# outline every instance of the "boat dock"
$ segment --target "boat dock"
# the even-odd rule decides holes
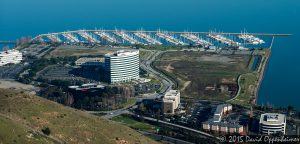
[[[158,31],[156,34],[157,36],[169,42],[170,43],[171,43],[175,45],[187,45],[185,43],[168,34],[169,33],[165,32]]]
[[[185,32],[163,31],[144,31],[139,30],[135,31],[123,30],[80,30],[76,31],[71,31],[55,33],[43,34],[39,35],[31,40],[48,43],[84,43],[105,44],[103,45],[112,44],[137,45],[135,44],[144,45],[175,45],[179,46],[192,44],[193,45],[201,45],[205,47],[210,46],[217,46],[221,44],[231,47],[236,47],[247,48],[247,45],[255,45],[252,47],[265,47],[264,42],[266,41],[262,38],[273,36],[275,37],[280,36],[290,36],[293,34],[281,34],[259,33],[238,33],[198,32]]]
[[[99,40],[95,38],[91,35],[84,31],[79,32],[78,34],[89,42],[92,43],[100,43],[100,41]]]
[[[213,45],[213,44],[207,41],[202,39],[195,35],[194,34],[184,33],[185,34],[180,34],[180,36],[189,40],[193,42],[197,45],[202,45],[206,47]]]
[[[76,37],[72,35],[74,34],[71,33],[65,32],[61,34],[69,41],[67,42],[76,43],[80,43],[80,40]]]
[[[106,40],[111,43],[118,43],[118,41],[113,37],[112,37],[105,32],[103,31],[98,31],[96,32],[95,33],[95,34],[101,37],[101,38]]]
[[[150,36],[143,32],[137,32],[133,34],[137,35],[136,36],[140,38],[145,40],[146,41],[150,44],[155,45],[162,45],[162,41],[161,43],[160,41],[150,37]]]
[[[122,39],[127,41],[131,44],[142,44],[142,43],[130,36],[123,31],[115,31],[114,33],[118,36],[122,38]]]

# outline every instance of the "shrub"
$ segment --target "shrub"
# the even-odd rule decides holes
[[[46,127],[42,129],[42,132],[46,135],[50,135],[51,131],[49,127]]]

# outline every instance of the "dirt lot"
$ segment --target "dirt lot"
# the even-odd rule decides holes
[[[176,78],[179,84],[179,88],[182,92],[182,96],[186,97],[195,98],[202,98],[214,100],[225,100],[230,98],[236,94],[237,90],[237,80],[238,75],[249,72],[248,65],[250,60],[250,56],[240,55],[222,55],[209,53],[199,52],[165,52],[159,59],[154,62],[155,67],[166,72],[171,76]]]

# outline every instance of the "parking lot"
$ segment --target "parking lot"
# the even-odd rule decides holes
[[[18,64],[14,65],[6,66],[1,66],[0,69],[0,79],[15,79],[18,73],[20,73],[26,66],[22,64]]]
[[[59,66],[55,65],[57,66],[49,66],[47,67],[38,74],[37,77],[40,77],[44,79],[51,80],[61,80],[76,81],[93,82],[99,82],[97,81],[99,80],[88,77],[85,77],[81,75],[80,74],[81,69],[70,67],[72,66]],[[95,75],[95,73],[93,74],[90,73],[89,75]],[[84,71],[87,73],[88,73],[88,71]]]

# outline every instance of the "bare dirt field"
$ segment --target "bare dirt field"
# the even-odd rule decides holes
[[[183,97],[196,98],[201,98],[213,100],[224,100],[228,99],[232,97],[236,94],[237,90],[237,79],[238,75],[250,72],[248,65],[251,56],[241,55],[222,55],[209,53],[199,52],[166,52],[160,56],[160,58],[155,61],[154,65],[156,68],[165,72],[170,76],[175,78],[178,83],[178,87],[182,92]]]
[[[50,53],[47,57],[57,57],[74,56],[84,56],[101,55],[106,55],[104,54],[109,53],[117,50],[121,48],[104,47],[94,47],[90,48],[83,46],[60,46],[56,48],[52,51]]]

